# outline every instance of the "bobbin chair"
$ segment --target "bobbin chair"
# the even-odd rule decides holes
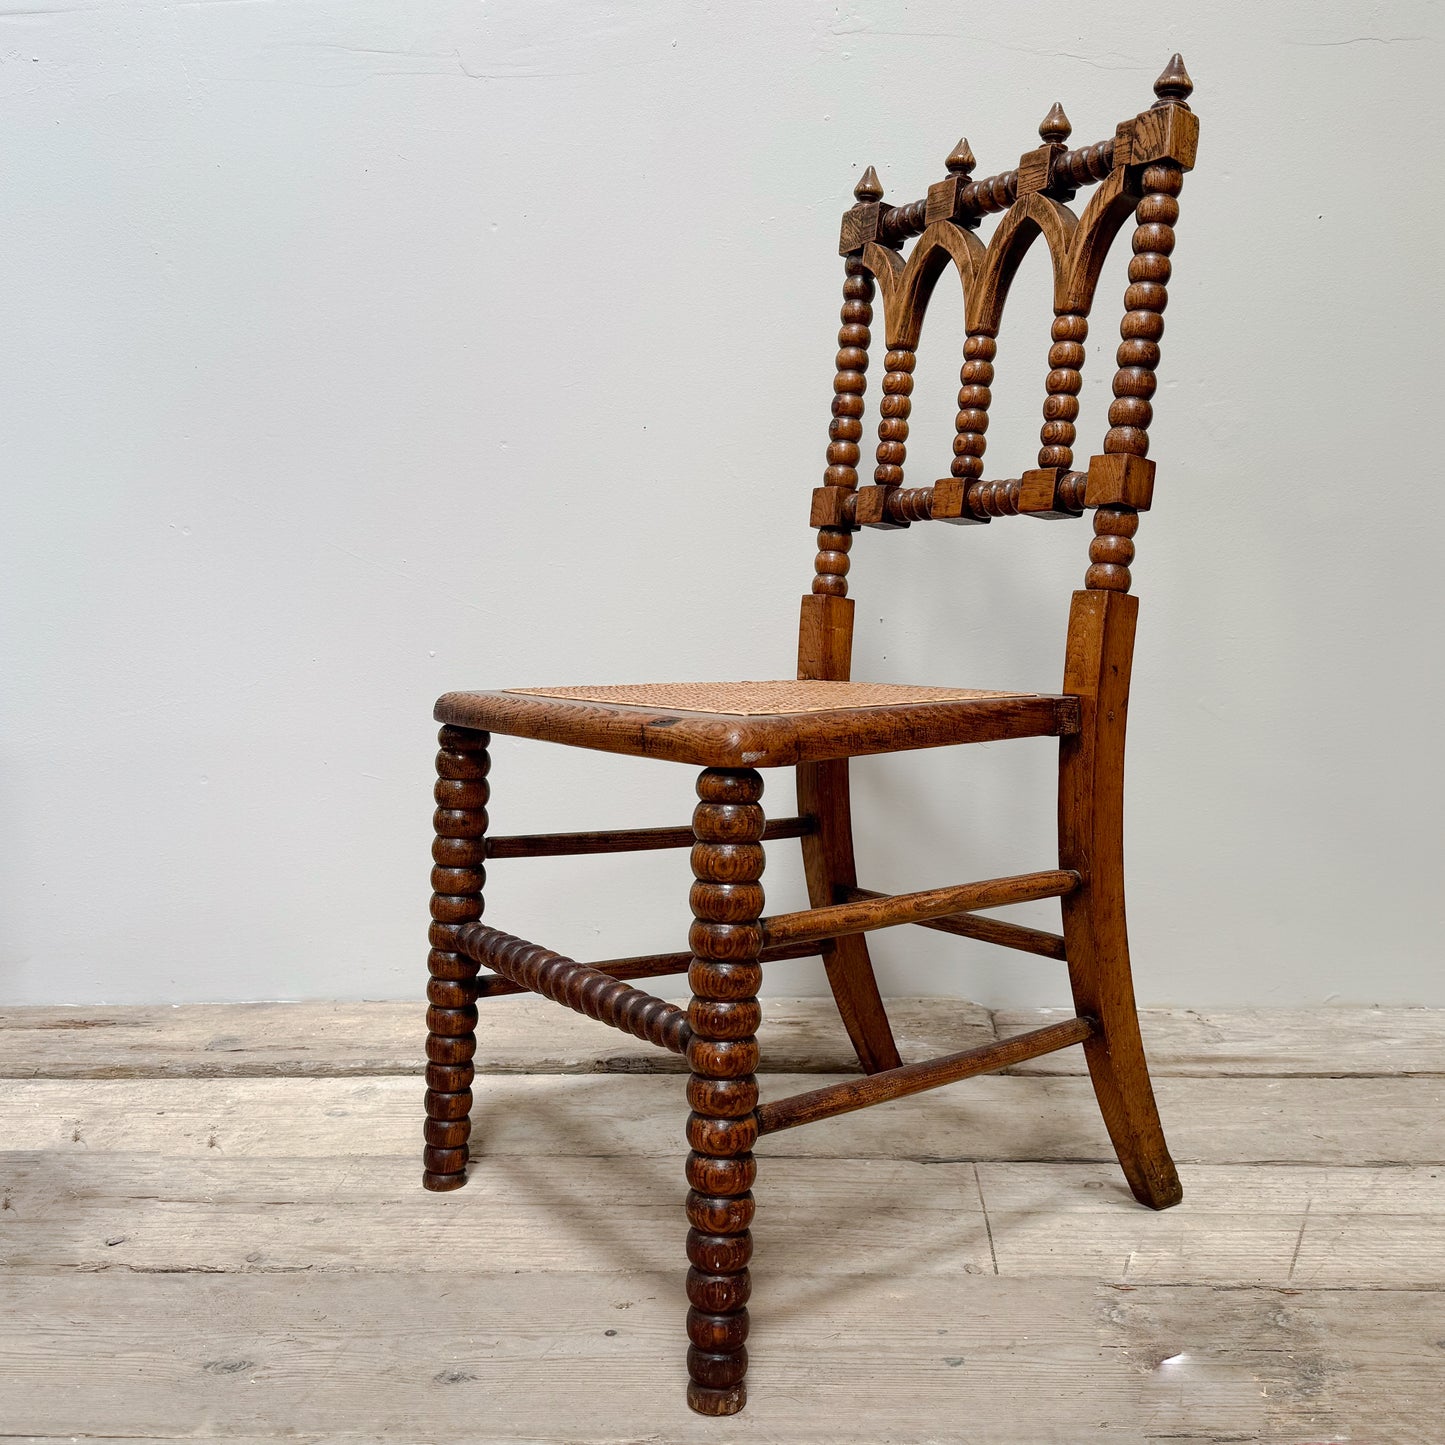
[[[1156,466],[1146,455],[1181,183],[1194,161],[1199,125],[1186,100],[1193,86],[1177,54],[1155,84],[1156,103],[1097,144],[1069,150],[1070,123],[1056,104],[1016,169],[975,181],[967,140],[946,158],[947,175],[915,203],[889,207],[869,167],[841,224],[845,275],[827,469],[811,500],[818,547],[813,584],[802,605],[796,681],[451,692],[441,698],[432,884],[424,1185],[442,1191],[465,1183],[478,1002],[527,989],[687,1058],[688,1403],[718,1416],[743,1408],[756,1139],[769,1134],[1080,1044],[1119,1163],[1136,1199],[1160,1210],[1182,1194],[1161,1128],[1139,1033],[1125,932],[1121,774],[1137,602],[1129,592],[1139,513],[1149,508]],[[1061,691],[1044,695],[850,681],[853,602],[846,596],[849,552],[859,529],[897,530],[928,522],[976,526],[1009,517],[1068,519],[1093,514],[1085,588],[1072,596]],[[1060,738],[1058,865],[1032,873],[891,896],[857,886],[847,771],[850,756],[1032,736]],[[684,847],[693,849],[688,951],[583,964],[481,923],[486,860]],[[867,931],[910,922],[1065,962],[1075,1017],[1004,1041],[921,1062],[901,1062],[864,942]],[[692,827],[487,838],[489,732],[687,763],[700,770]],[[1006,480],[984,478],[985,435],[1000,313],[1022,255],[1041,237],[1052,259],[1053,318],[1038,465]],[[819,955],[864,1077],[760,1105],[756,1076],[763,964]],[[903,486],[912,375],[924,311],[950,263],[959,278],[967,329],[950,474],[924,487]],[[1107,433],[1101,453],[1075,471],[1073,447],[1089,314],[1106,251],[1131,214],[1136,221]],[[812,908],[764,917],[764,841],[800,838]],[[872,485],[858,486],[874,290],[881,292],[887,344]],[[1061,935],[979,915],[1006,904],[1059,897]],[[766,823],[760,768],[796,769],[796,814]],[[685,1010],[624,982],[685,971],[693,997]],[[986,246],[975,233],[982,217],[1003,212]],[[1065,203],[1097,182],[1080,215]]]

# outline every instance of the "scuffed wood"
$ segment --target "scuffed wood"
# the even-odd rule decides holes
[[[129,1078],[359,1077],[422,1073],[426,1006],[420,1002],[328,1003],[324,1002],[72,1008],[48,1007],[0,1009],[0,1078]],[[480,1073],[686,1072],[684,1061],[540,998],[512,996],[481,1003],[476,1065]],[[831,998],[764,998],[763,1068],[791,1072],[845,1072],[857,1069],[856,1059]],[[978,1004],[949,1000],[902,1000],[889,1005],[901,1042],[914,1058],[955,1051],[993,1041],[990,1013]],[[684,980],[662,979],[656,991],[687,1003]],[[770,967],[798,968],[792,961]]]
[[[16,1007],[0,1010],[0,1078],[274,1077],[343,1077],[421,1073],[424,1004],[392,1001],[357,1003],[312,1002],[166,1006]],[[1445,1009],[1143,1009],[1140,1023],[1155,1076],[1296,1075],[1338,1076],[1445,1075]],[[482,1004],[478,1066],[484,1072],[567,1072],[679,1070],[676,1059],[544,1001],[516,996]],[[1067,1016],[1070,1010],[997,1010],[953,998],[898,998],[886,1003],[904,1056],[911,1061],[978,1045],[1040,1026]],[[764,997],[763,1069],[790,1072],[847,1072],[856,1065],[831,999]],[[1070,1053],[1018,1065],[1019,1073],[1082,1073],[1083,1063]],[[681,999],[680,981],[662,980],[657,992]],[[778,964],[774,968],[813,968],[809,962]]]
[[[6,1370],[0,1381],[0,1417],[14,1434],[172,1437],[184,1434],[559,1442],[718,1441],[716,1424],[687,1416],[680,1361],[658,1358],[673,1333],[681,1284],[676,1272],[563,1275],[457,1272],[440,1311],[431,1275],[13,1276],[7,1298]],[[1076,1440],[1084,1418],[1089,1440],[1125,1445],[1186,1439],[1287,1442],[1352,1439],[1423,1445],[1437,1441],[1442,1296],[1435,1292],[1116,1287],[1090,1281],[812,1276],[796,1272],[768,1278],[757,1293],[753,1405],[727,1432],[727,1441],[925,1442],[957,1437],[948,1422],[966,1421],[971,1445]],[[798,1348],[800,1328],[829,1349]]]
[[[394,1002],[362,1003],[258,1003],[169,1007],[17,1008],[0,1011],[0,1078],[277,1077],[362,1077],[422,1072],[425,1006]],[[533,997],[510,997],[482,1003],[477,1062],[479,1072],[685,1072],[685,1064],[660,1050]],[[766,998],[762,1064],[769,1070],[840,1072],[856,1068],[856,1061],[831,999]],[[910,1051],[943,1053],[992,1041],[990,1013],[979,1005],[952,1000],[902,1000],[896,1024]]]
[[[186,1080],[17,1081],[0,1093],[0,1139],[21,1150],[163,1152],[204,1157],[212,1149],[227,1157],[355,1157],[359,1169],[367,1157],[410,1152],[422,1090],[418,1079],[386,1077],[356,1080],[222,1079],[199,1089]],[[1434,1079],[1253,1079],[1161,1079],[1159,1097],[1175,1132],[1177,1157],[1191,1163],[1445,1164],[1445,1081]],[[1086,1078],[987,1075],[944,1089],[833,1119],[760,1142],[758,1153],[808,1157],[1106,1161],[1114,1158]],[[477,1081],[476,1155],[682,1156],[683,1081],[680,1077],[630,1076],[494,1075]],[[764,1097],[780,1097],[817,1085],[818,1075],[766,1075]]]
[[[1141,1009],[1141,1027],[1152,1074],[1188,1077],[1231,1075],[1353,1077],[1445,1074],[1445,1009],[1333,1007],[1313,1009],[1254,1009],[1227,1010]],[[1000,1036],[1026,1031],[1068,1015],[1072,1010],[997,1010],[993,1016]],[[1083,1063],[1070,1054],[1020,1064],[1019,1073],[1083,1073]]]
[[[769,1224],[757,1236],[756,1264],[767,1273],[1083,1277],[1116,1283],[1250,1285],[1305,1287],[1445,1287],[1445,1170],[1425,1167],[1190,1166],[1184,1171],[1188,1206],[1161,1218],[1132,1206],[1116,1166],[1090,1163],[919,1163],[911,1160],[769,1158],[757,1184]],[[483,1241],[491,1270],[591,1273],[648,1268],[662,1250],[683,1250],[682,1178],[676,1160],[662,1155],[594,1160],[506,1155],[478,1161],[467,1188],[438,1201],[417,1188],[410,1155],[349,1159],[170,1157],[157,1154],[88,1155],[10,1154],[0,1166],[0,1189],[9,1206],[0,1218],[0,1262],[18,1271],[373,1272],[449,1271],[455,1263],[445,1243],[460,1233]]]

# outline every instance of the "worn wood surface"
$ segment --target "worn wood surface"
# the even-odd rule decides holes
[[[286,1275],[42,1277],[18,1280],[8,1300],[9,1348],[0,1404],[8,1428],[23,1435],[217,1436],[534,1442],[769,1441],[889,1442],[959,1440],[998,1445],[1044,1442],[1270,1441],[1277,1445],[1340,1440],[1437,1445],[1434,1400],[1440,1365],[1438,1295],[1430,1291],[1306,1292],[1112,1286],[1081,1280],[850,1278],[787,1275],[757,1307],[752,1408],[724,1431],[681,1406],[682,1361],[667,1349],[675,1329],[674,1274],[516,1275],[456,1271],[439,1311],[433,1275]],[[800,1333],[829,1349],[798,1347]]]
[[[331,1077],[420,1074],[424,1062],[416,1033],[424,1008],[405,1001],[0,1008],[0,1078]],[[1141,1024],[1152,1071],[1157,1075],[1358,1077],[1445,1074],[1445,1035],[1438,1010],[1338,1007],[1325,1009],[1143,1010]],[[477,1062],[478,1073],[682,1070],[676,1059],[535,998],[512,997],[487,1004]],[[957,1051],[1073,1016],[1071,1009],[990,1010],[961,999],[893,998],[887,1009],[902,1050],[910,1059]],[[769,1072],[845,1072],[857,1065],[833,1002],[826,997],[764,998],[763,1063]],[[1017,1066],[1016,1072],[1074,1074],[1086,1071],[1077,1054],[1065,1052]],[[685,983],[661,983],[660,993],[685,1002]],[[810,964],[777,964],[779,979],[786,968],[816,968]]]
[[[996,1444],[1199,1441],[1437,1445],[1445,1322],[1445,1014],[1418,1009],[1143,1014],[1160,1103],[1185,1182],[1185,1203],[1161,1216],[1132,1204],[1085,1077],[1021,1072],[984,1078],[760,1141],[749,1409],[723,1427],[687,1412],[677,1337],[682,1268],[657,1272],[658,1257],[684,1259],[682,1078],[662,1072],[596,1078],[621,1037],[582,1018],[568,1044],[554,1036],[570,1017],[552,1005],[508,998],[486,1010],[470,1185],[437,1195],[418,1186],[414,1142],[421,1101],[415,1006],[307,1004],[9,1011],[0,1017],[0,1373],[0,1434],[8,1439],[251,1440],[934,1442],[959,1438]],[[764,1097],[779,1097],[856,1063],[830,1000],[766,1000],[767,1028],[787,1033],[787,1073],[759,1076]],[[973,1045],[1060,1018],[936,1000],[890,1004],[907,1057]],[[525,1057],[552,1060],[545,1074],[516,1072]],[[1074,1049],[1037,1062],[1083,1067]]]
[[[568,745],[711,767],[780,767],[834,758],[1025,737],[1066,735],[1077,728],[1077,708],[1072,698],[1046,694],[1000,694],[959,701],[938,701],[749,716],[618,705],[501,691],[469,691],[444,694],[435,705],[435,718],[447,724]]]

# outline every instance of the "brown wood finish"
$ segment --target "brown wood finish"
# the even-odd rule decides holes
[[[936,1088],[966,1078],[1015,1065],[1090,1039],[1096,1030],[1092,1019],[1079,1016],[994,1043],[875,1074],[860,1080],[849,1080],[760,1105],[757,1112],[760,1135],[776,1132]]]
[[[687,973],[693,957],[690,952],[665,952],[596,962],[586,966],[613,979],[628,979],[659,977]],[[818,957],[828,940],[814,940],[804,943],[796,943],[765,948],[757,959],[761,963]],[[480,976],[469,984],[477,998],[492,997],[531,991],[528,986],[494,973]]]
[[[1124,741],[1138,601],[1130,592],[1139,516],[1151,506],[1156,466],[1147,456],[1183,176],[1195,163],[1199,125],[1187,102],[1193,86],[1177,54],[1155,83],[1155,103],[1102,140],[1070,150],[1071,122],[1056,102],[1016,167],[975,180],[976,159],[966,138],[952,148],[924,199],[889,205],[872,166],[861,176],[841,226],[842,298],[825,469],[809,503],[816,544],[813,578],[799,615],[797,682],[614,689],[458,692],[440,698],[431,933],[424,1185],[445,1191],[466,1181],[477,1000],[528,990],[687,1058],[689,1404],[704,1415],[730,1415],[744,1406],[756,1137],[1082,1045],[1093,1088],[1126,1179],[1138,1200],[1158,1210],[1180,1199],[1140,1040],[1126,936],[1122,839]],[[1094,512],[1087,573],[1070,611],[1063,689],[1059,694],[927,692],[852,682],[851,559],[856,536],[934,521],[973,526],[1012,516],[1065,520]],[[850,757],[1031,736],[1060,738],[1058,869],[891,896],[858,886],[849,780]],[[690,949],[582,964],[481,923],[486,859],[587,855],[692,846]],[[910,923],[1067,963],[1074,1016],[1041,1029],[938,1058],[902,1063],[865,943],[866,931]],[[489,732],[683,763],[701,770],[692,827],[485,837]],[[759,1106],[757,1083],[762,964],[818,954],[864,1077]],[[1003,309],[1026,252],[1038,241],[1047,247],[1053,308],[1037,455],[1021,458],[1012,476],[983,473]],[[905,485],[916,354],[925,313],[951,269],[966,330],[948,476]],[[1135,222],[1106,437],[1084,469],[1075,453],[1090,317],[1105,257],[1131,216]],[[764,841],[800,839],[811,907],[764,918]],[[859,485],[876,300],[886,345],[876,409],[872,475]],[[1060,896],[1063,935],[979,915],[978,910]],[[798,816],[766,823],[758,768],[795,768]],[[625,982],[687,969],[692,996],[686,1012]],[[986,240],[977,234],[983,217],[1002,212]]]
[[[924,921],[966,911],[986,909],[1065,895],[1080,885],[1080,875],[1075,871],[1058,869],[896,895],[882,895],[761,919],[764,943],[773,946]]]
[[[799,812],[814,819],[816,830],[802,841],[803,863],[810,901],[816,908],[838,902],[843,891],[856,885],[848,758],[798,766],[796,780]],[[820,941],[827,980],[861,1067],[869,1073],[898,1066],[901,1061],[873,969],[866,941],[859,933]],[[800,679],[846,681],[850,676],[854,601],[842,596],[811,593],[802,598],[797,671]]]
[[[436,770],[431,912],[426,1054],[424,1187],[438,1191],[452,1190],[466,1183],[476,1015],[474,981],[479,965],[457,946],[459,928],[481,918],[489,785],[489,734],[445,725],[440,731]]]
[[[456,946],[477,964],[484,965],[512,983],[629,1034],[679,1054],[683,1052],[690,1034],[682,1009],[644,991],[630,987],[613,974],[579,962],[525,940],[475,922],[456,929]]]
[[[706,770],[699,776],[694,825],[691,949],[688,1062],[687,1178],[688,1258],[688,1402],[699,1414],[724,1415],[740,1411],[746,1400],[747,1333],[755,1163],[751,1148],[758,1135],[757,1119],[760,1006],[756,996],[761,977],[763,887],[763,780],[755,770]]]
[[[1141,1202],[1159,1210],[1178,1202],[1183,1193],[1159,1121],[1138,1025],[1126,931],[1123,862],[1123,784],[1124,746],[1137,599],[1111,590],[1076,592],[1071,612],[1065,683],[1077,690],[1089,720],[1083,732],[1061,744],[1059,792],[1060,865],[1080,872],[1084,884],[1063,899],[1064,936],[1075,1009],[1097,1020],[1098,1032],[1084,1049],[1101,1111],[1131,1190]]]
[[[1065,941],[1062,936],[1045,931],[968,913],[960,913],[933,918],[908,920],[919,926],[1012,948],[1061,961],[1066,960]],[[885,898],[890,895],[874,890],[851,887],[843,890],[844,900]]]
[[[493,837],[486,841],[487,859],[566,856],[659,850],[693,846],[694,836],[691,827],[658,828]],[[816,829],[815,821],[807,816],[768,821],[763,841],[803,837]]]
[[[884,706],[765,716],[728,715],[597,703],[510,692],[466,692],[446,694],[436,704],[435,717],[459,726],[594,749],[716,767],[775,767],[828,759],[1030,736],[1061,736],[1078,726],[1075,699],[1060,695],[1012,694],[953,702]]]

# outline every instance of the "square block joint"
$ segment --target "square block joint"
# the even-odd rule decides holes
[[[1062,467],[1026,470],[1021,479],[1018,508],[1020,514],[1047,520],[1076,518],[1082,514],[1064,507],[1058,498],[1058,486],[1065,473]]]
[[[816,528],[828,528],[840,530],[853,530],[853,525],[846,517],[846,503],[851,491],[841,487],[826,486],[813,489],[810,516],[810,525]]]
[[[1064,150],[1062,146],[1046,144],[1021,156],[1018,167],[1018,196],[1022,197],[1028,194],[1044,192],[1048,189],[1053,155]]]
[[[1151,505],[1155,471],[1155,462],[1132,454],[1116,453],[1091,457],[1085,491],[1085,504],[1089,509],[1104,506],[1126,506],[1145,512]]]
[[[1190,111],[1173,104],[1142,112],[1131,121],[1121,124],[1116,132],[1115,165],[1126,164],[1138,166],[1165,160],[1172,161],[1186,171],[1192,169],[1196,160],[1200,120]],[[1127,129],[1127,142],[1121,154],[1120,142]]]
[[[854,206],[843,214],[840,233],[839,254],[846,255],[860,251],[870,242],[878,240],[883,214],[894,208],[879,202],[865,202]]]
[[[954,174],[941,181],[931,184],[928,189],[925,213],[925,225],[931,225],[939,221],[964,220],[960,213],[960,199],[962,191],[968,183],[968,178],[959,174]],[[972,224],[978,224],[975,217]]]
[[[968,509],[967,499],[968,479],[950,476],[938,480],[933,485],[932,519],[955,525],[969,525],[986,524],[991,520],[988,516],[978,517]]]
[[[880,530],[905,530],[910,524],[905,521],[898,521],[888,518],[886,510],[887,497],[897,488],[880,485],[869,485],[859,489],[856,494],[857,498],[855,520],[858,525]]]

